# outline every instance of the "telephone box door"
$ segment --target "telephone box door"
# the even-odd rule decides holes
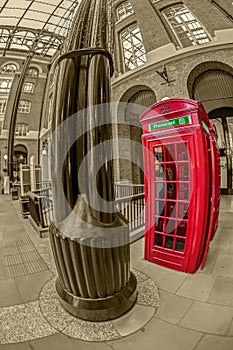
[[[193,140],[192,135],[182,137],[182,140],[175,140],[171,138],[163,142],[157,141],[149,141],[150,159],[146,172],[150,177],[148,190],[150,193],[150,204],[151,208],[147,213],[146,223],[147,223],[146,231],[150,236],[150,241],[145,251],[146,259],[175,269],[185,271],[189,254],[191,241],[189,225],[192,225],[192,214],[189,210],[193,184],[192,173],[190,159],[190,154],[194,148],[192,146]],[[169,253],[169,259],[166,257]],[[153,235],[150,234],[153,230]]]

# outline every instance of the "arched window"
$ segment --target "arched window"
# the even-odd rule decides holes
[[[185,5],[181,4],[177,4],[166,8],[162,10],[162,14],[166,19],[173,31],[176,37],[179,44],[180,48],[194,45],[198,45],[203,44],[209,42],[211,38],[206,29],[202,26],[198,20]]]
[[[29,131],[28,124],[22,123],[18,123],[17,125],[16,123],[15,134],[15,135],[20,136],[26,136]]]
[[[146,53],[143,42],[142,38],[141,33],[137,25],[138,24],[134,24],[123,30],[120,34],[124,59],[125,67],[125,71],[130,70],[135,68],[145,63],[146,61]]]
[[[116,12],[117,10],[117,17],[118,21],[120,21],[122,20],[131,14],[135,12],[134,11],[130,2],[131,1],[125,1],[118,6]]]
[[[16,72],[17,66],[14,64],[11,63],[4,65],[1,69],[0,73],[13,74]]]
[[[21,113],[30,113],[31,111],[31,102],[26,100],[21,100],[19,103],[18,112]]]
[[[30,67],[27,71],[26,75],[29,77],[36,78],[38,77],[39,73],[38,69],[34,67]]]
[[[0,92],[5,93],[9,93],[11,88],[12,82],[12,80],[0,80]]]

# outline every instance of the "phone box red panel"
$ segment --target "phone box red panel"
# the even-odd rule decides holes
[[[144,161],[146,210],[145,237],[145,259],[158,264],[174,269],[191,273],[195,272],[202,262],[203,264],[208,250],[209,241],[213,235],[216,218],[212,199],[214,188],[212,181],[212,171],[216,171],[212,165],[214,154],[214,142],[210,135],[211,124],[202,105],[193,100],[175,99],[169,99],[155,104],[149,108],[139,117],[143,128],[142,138]],[[214,198],[214,203],[218,202]],[[209,224],[211,220],[211,229]]]

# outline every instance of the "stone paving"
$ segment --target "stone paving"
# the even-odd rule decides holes
[[[193,275],[174,271],[146,262],[143,258],[143,238],[132,245],[131,250],[131,265],[136,272],[139,285],[139,296],[137,304],[134,309],[124,316],[111,322],[105,322],[104,329],[101,323],[84,322],[76,319],[65,312],[59,304],[54,288],[54,279],[56,274],[48,238],[40,239],[27,220],[21,217],[18,201],[12,201],[10,197],[1,195],[0,200],[0,342],[0,350],[45,350],[76,349],[87,350],[91,349],[116,350],[132,349],[159,350],[233,350],[233,196],[221,196],[221,207],[218,230],[211,244],[205,267]]]

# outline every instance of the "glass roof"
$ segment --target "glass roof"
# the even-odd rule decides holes
[[[27,50],[34,49],[37,54],[45,56],[46,55],[50,56],[54,54],[56,50],[60,47],[64,39],[67,35],[73,17],[81,0],[0,0],[0,49],[3,49],[3,54],[10,49],[16,49]]]

